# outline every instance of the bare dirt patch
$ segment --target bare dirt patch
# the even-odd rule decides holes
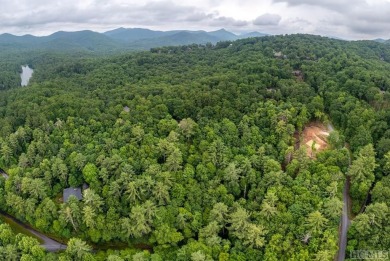
[[[328,147],[328,143],[327,138],[328,137],[330,132],[327,127],[323,124],[319,122],[311,122],[305,127],[301,135],[301,142],[300,146],[304,146],[306,147],[307,155],[312,158],[314,158],[316,154],[317,153],[321,151],[322,151]]]

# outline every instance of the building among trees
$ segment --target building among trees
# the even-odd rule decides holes
[[[70,196],[74,195],[77,199],[82,200],[83,197],[82,196],[81,188],[77,188],[71,187],[63,190],[63,202],[68,202]]]

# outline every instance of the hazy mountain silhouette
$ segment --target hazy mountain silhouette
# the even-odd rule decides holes
[[[184,45],[193,44],[203,44],[210,43],[214,44],[220,41],[230,41],[250,37],[258,37],[267,35],[259,32],[252,32],[247,34],[237,35],[224,29],[209,32],[203,31],[176,30],[170,31],[157,31],[141,28],[118,28],[102,33],[100,33],[88,30],[69,32],[60,31],[47,36],[40,37],[31,35],[17,36],[10,34],[4,34],[0,35],[0,47],[4,49],[15,50],[33,50],[37,49],[41,50],[62,51],[66,52],[73,51],[102,52],[110,52],[130,50],[143,50],[155,47]]]

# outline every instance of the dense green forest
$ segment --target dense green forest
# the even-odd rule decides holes
[[[153,47],[185,45],[193,43],[202,44],[210,43],[214,44],[220,41],[229,40],[234,40],[256,36],[261,36],[266,35],[257,32],[253,32],[248,34],[236,35],[223,29],[211,32],[201,31],[176,30],[174,31],[155,31],[147,29],[137,28],[120,28],[102,33],[87,30],[72,32],[59,31],[47,36],[43,36],[39,37],[31,35],[16,36],[9,34],[0,34],[0,90],[20,85],[19,71],[21,64],[26,64],[39,66],[39,60],[46,65],[61,64],[62,57],[66,56],[66,60],[74,62],[82,58],[107,56],[123,54],[132,51],[148,50]]]
[[[348,236],[347,258],[350,250],[390,250],[390,222],[388,218],[390,197],[390,49],[389,45],[368,41],[349,42],[308,35],[289,35],[254,38],[215,44],[155,48],[147,52],[132,53],[109,57],[75,56],[35,53],[0,63],[0,74],[4,88],[0,92],[0,167],[8,173],[9,179],[0,176],[0,209],[44,233],[68,242],[68,249],[58,253],[47,253],[31,238],[14,234],[6,224],[0,225],[0,252],[12,260],[276,260],[333,260],[337,253],[343,189],[346,180],[350,181],[351,213],[352,222]],[[329,137],[329,148],[312,158],[296,142],[307,123],[314,121],[332,123],[336,129]],[[19,88],[17,63],[31,65],[35,70],[30,86]],[[67,203],[62,201],[62,190],[68,187],[81,187],[86,184],[81,201],[72,195]]]

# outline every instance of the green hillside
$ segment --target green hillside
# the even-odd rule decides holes
[[[269,36],[208,44],[196,44],[174,47],[158,47],[145,52],[129,53],[107,57],[86,56],[77,58],[61,55],[37,53],[29,60],[35,71],[29,87],[0,90],[0,168],[8,172],[9,178],[0,177],[0,209],[44,233],[69,242],[66,251],[51,253],[43,252],[37,242],[27,237],[20,243],[5,224],[0,235],[0,259],[10,255],[27,260],[132,260],[333,260],[338,252],[339,226],[343,202],[342,192],[346,180],[350,181],[351,213],[353,219],[348,236],[347,256],[350,250],[390,248],[389,219],[390,186],[389,182],[390,162],[390,46],[372,41],[349,42],[309,35],[289,35],[285,36]],[[302,141],[305,125],[330,123],[336,128],[327,139],[328,149],[316,151],[314,143],[311,155]],[[83,200],[72,197],[66,202],[62,201],[63,188],[84,186]],[[85,46],[81,37],[78,43]]]
[[[131,51],[149,50],[151,48],[166,46],[174,46],[196,44],[216,43],[220,41],[232,40],[257,36],[264,36],[256,32],[239,36],[222,29],[214,32],[180,30],[174,31],[155,31],[147,29],[137,28],[125,29],[123,27],[103,33],[99,33],[87,30],[82,31],[70,32],[59,31],[48,36],[37,37],[32,35],[17,36],[9,34],[0,34],[0,66],[2,73],[0,76],[0,90],[20,86],[20,79],[19,74],[21,70],[21,65],[28,64],[31,66],[41,59],[38,57],[50,55],[53,57],[59,57],[69,56],[77,60],[90,57],[117,55]]]

